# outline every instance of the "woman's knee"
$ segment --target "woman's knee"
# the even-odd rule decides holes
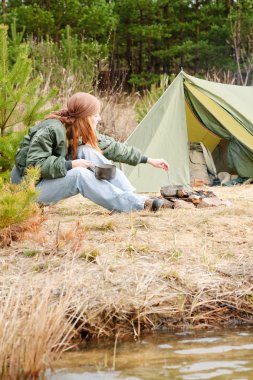
[[[19,173],[17,167],[14,165],[13,169],[12,167],[11,176],[11,183],[15,184],[19,184],[22,180],[22,178]]]
[[[67,176],[65,176],[71,178],[71,181],[73,178],[77,178],[84,177],[89,178],[93,176],[94,176],[94,174],[90,169],[82,167],[77,167],[68,171]]]

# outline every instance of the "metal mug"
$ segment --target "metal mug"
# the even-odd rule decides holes
[[[114,178],[116,174],[116,166],[111,164],[103,164],[99,165],[96,165],[95,168],[95,177],[100,180],[110,180]]]

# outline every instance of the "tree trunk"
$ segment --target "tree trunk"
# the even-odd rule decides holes
[[[165,4],[163,7],[162,11],[163,15],[163,22],[166,26],[169,18],[169,9],[168,4]],[[170,68],[170,64],[168,58],[163,58],[162,62],[163,72],[164,73],[168,73]],[[163,38],[163,44],[164,48],[168,49],[170,44],[170,38],[166,37]]]
[[[6,0],[2,0],[2,10],[3,18],[5,21],[6,11]]]
[[[200,54],[198,45],[199,43],[199,37],[200,29],[198,21],[199,23],[199,13],[200,1],[198,0],[196,0],[196,8],[195,6],[196,12],[196,16],[197,14],[196,21],[196,27],[195,31],[196,35],[196,47],[197,45],[196,52],[195,68],[195,72],[196,74],[199,70]]]
[[[138,68],[138,72],[141,73],[143,68],[142,65],[142,51],[143,49],[142,36],[140,36],[139,49],[139,57]],[[143,13],[141,9],[140,10],[140,24],[142,27],[143,23]]]
[[[132,40],[130,35],[128,31],[127,32],[126,39],[126,48],[125,57],[127,64],[128,68],[126,78],[127,82],[130,78],[132,73]],[[126,26],[129,26],[127,25],[131,23],[127,21],[126,24]],[[126,30],[128,29],[127,27],[126,29]]]

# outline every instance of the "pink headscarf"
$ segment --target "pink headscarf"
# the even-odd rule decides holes
[[[75,120],[78,118],[83,118],[95,115],[100,113],[100,103],[97,98],[92,95],[88,93],[82,92],[78,92],[71,96],[67,104],[67,109],[63,109],[59,111],[53,112],[48,118],[58,119],[65,124],[70,125],[74,124]]]

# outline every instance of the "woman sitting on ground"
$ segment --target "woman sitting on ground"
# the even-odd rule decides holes
[[[161,168],[167,171],[169,167],[164,159],[154,159],[143,156],[139,150],[118,142],[107,136],[97,133],[96,127],[100,120],[100,104],[97,98],[87,93],[80,92],[73,95],[68,102],[67,109],[52,113],[48,118],[31,128],[18,149],[16,156],[16,164],[12,170],[11,179],[12,183],[19,183],[29,166],[39,167],[41,172],[41,178],[35,189],[39,190],[38,202],[44,204],[51,204],[79,193],[94,202],[111,211],[126,212],[140,210],[147,208],[154,211],[164,206],[164,201],[158,198],[151,200],[145,196],[134,193],[134,189],[122,171],[117,168],[115,178],[109,181],[96,179],[94,172],[90,169],[96,165],[109,163],[109,160],[135,165],[142,163],[151,165],[157,168]]]

